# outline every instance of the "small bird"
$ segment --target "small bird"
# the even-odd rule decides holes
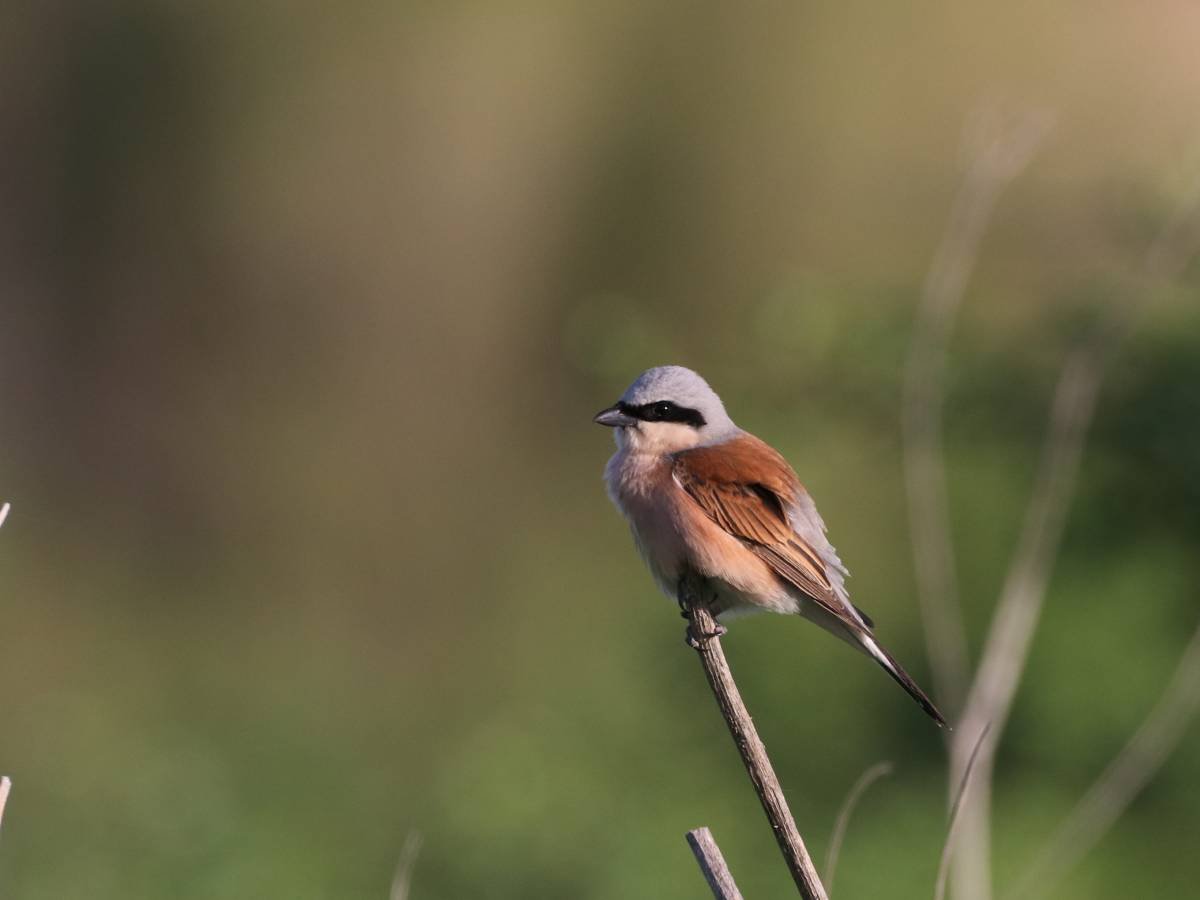
[[[718,621],[742,613],[760,610],[804,616],[874,659],[941,727],[947,723],[934,704],[874,636],[872,620],[851,603],[843,581],[848,573],[830,542],[815,504],[785,459],[768,444],[734,424],[719,397],[698,373],[678,365],[647,369],[624,393],[617,404],[596,414],[594,422],[614,429],[617,450],[606,465],[605,480],[610,498],[629,522],[636,544],[661,590],[674,599],[683,576],[699,579],[705,601]]]

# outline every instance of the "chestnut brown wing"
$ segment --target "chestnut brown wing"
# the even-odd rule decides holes
[[[797,588],[856,631],[862,628],[835,592],[820,556],[789,524],[786,510],[795,503],[803,488],[788,464],[773,448],[749,434],[720,444],[687,450],[675,455],[673,474],[677,483],[714,523],[741,541],[781,578]]]

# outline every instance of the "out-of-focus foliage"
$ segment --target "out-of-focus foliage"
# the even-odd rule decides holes
[[[962,171],[961,127],[980,102],[1056,110],[1059,126],[1029,172],[1002,200],[953,342],[946,425],[963,597],[973,646],[981,640],[1023,510],[1057,365],[1104,305],[1130,296],[1147,246],[1200,170],[1200,13],[1193,4],[736,4],[166,3],[106,1],[11,8],[0,31],[1,493],[14,510],[0,537],[0,769],[15,780],[0,847],[0,893],[9,898],[383,898],[407,830],[423,833],[414,898],[697,897],[704,891],[681,834],[708,823],[748,897],[784,896],[788,880],[670,604],[655,594],[598,480],[611,438],[589,422],[646,365],[677,361],[705,372],[739,421],[783,449],[817,497],[863,603],[898,656],[924,678],[902,489],[897,398],[914,303]],[[1115,366],[997,778],[997,878],[1008,882],[1150,707],[1196,621],[1200,348],[1196,267],[1156,299]],[[898,770],[868,796],[851,826],[837,881],[841,897],[929,897],[943,832],[944,760],[938,733],[884,675],[804,622],[762,618],[737,622],[726,648],[817,859],[843,794],[866,765],[888,757]],[[1200,739],[1195,732],[1059,897],[1189,897],[1200,877]]]

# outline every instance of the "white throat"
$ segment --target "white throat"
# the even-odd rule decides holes
[[[702,442],[699,430],[689,425],[671,422],[640,422],[636,425],[617,429],[614,436],[619,449],[631,454],[662,456],[697,447]]]

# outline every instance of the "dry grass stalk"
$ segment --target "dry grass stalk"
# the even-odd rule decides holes
[[[1178,213],[1170,220],[1148,250],[1142,267],[1149,282],[1128,302],[1113,307],[1089,341],[1069,355],[1056,387],[1041,461],[1017,548],[986,637],[981,659],[966,702],[958,733],[951,741],[951,778],[957,778],[964,769],[968,751],[964,738],[988,723],[993,728],[980,753],[978,787],[964,811],[963,841],[956,862],[956,896],[961,900],[990,900],[992,893],[990,871],[990,821],[992,773],[997,744],[1003,732],[1041,613],[1049,578],[1056,558],[1086,440],[1103,381],[1113,357],[1133,327],[1159,280],[1177,278],[1193,252],[1184,246],[1200,200],[1200,189],[1191,192]]]
[[[952,803],[948,821],[947,833],[939,863],[934,895],[935,900],[943,900],[956,838],[958,834],[959,815],[967,795],[978,754],[990,729],[990,723],[984,727],[976,741],[957,791]]]
[[[1169,684],[1146,719],[1041,849],[1037,858],[1024,872],[1016,887],[1006,895],[1014,900],[1030,900],[1047,895],[1061,879],[1100,840],[1171,754],[1200,710],[1200,630],[1198,626],[1185,650]]]
[[[970,766],[977,768],[975,790],[962,811],[962,837],[953,859],[957,900],[990,900],[990,799],[994,758],[1029,651],[1069,507],[1087,433],[1109,362],[1132,328],[1154,284],[1178,277],[1191,256],[1200,187],[1199,183],[1150,247],[1142,267],[1148,282],[1133,301],[1114,308],[1089,342],[1069,355],[1055,390],[1041,462],[1018,543],[956,731],[950,735],[950,785],[962,782]],[[1035,116],[978,146],[927,281],[910,352],[905,395],[905,459],[915,560],[927,643],[941,701],[953,710],[965,679],[967,664],[954,572],[954,556],[947,513],[945,463],[941,445],[941,414],[947,341],[997,191],[1024,167],[1046,130]],[[991,732],[974,748],[967,736],[981,733],[986,725]]]
[[[408,900],[413,872],[422,842],[421,834],[413,829],[407,836],[401,850],[390,891],[390,900]]]
[[[824,869],[826,890],[832,896],[836,869],[840,851],[850,819],[861,797],[873,783],[893,771],[893,764],[888,761],[881,761],[868,768],[855,782],[848,793],[837,816],[827,852]]]
[[[11,787],[11,780],[6,776],[0,776],[0,826],[2,826],[5,808]]]
[[[707,827],[702,827],[686,833],[686,839],[716,900],[742,900],[742,896],[715,840]]]
[[[1052,118],[1044,113],[1031,114],[1011,125],[999,121],[995,113],[983,112],[975,116],[967,133],[968,168],[925,282],[905,370],[903,409],[904,466],[918,593],[936,696],[951,719],[961,707],[968,671],[967,649],[957,589],[952,536],[949,521],[941,424],[948,343],[982,239],[1002,189],[1024,170],[1052,126]]]
[[[702,663],[708,682],[744,763],[794,881],[805,900],[829,900],[795,823],[764,746],[743,703],[720,644],[715,620],[703,605],[693,601],[699,596],[695,585],[685,578],[680,581],[679,602],[689,615],[689,633],[695,637],[695,647]]]

